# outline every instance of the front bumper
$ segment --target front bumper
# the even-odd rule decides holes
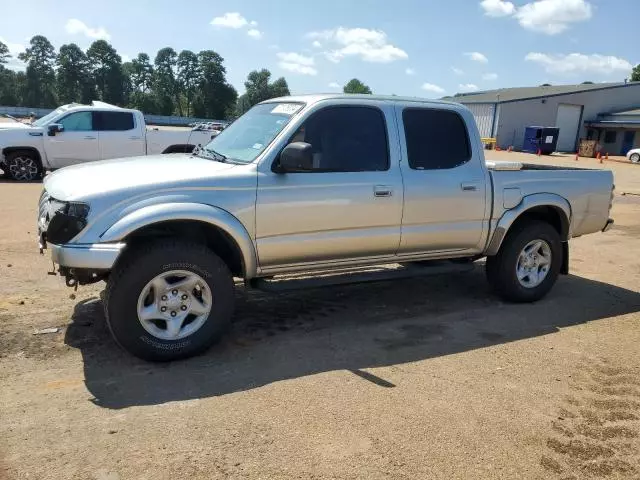
[[[48,244],[48,247],[51,251],[51,257],[54,263],[67,268],[94,270],[111,270],[117,259],[125,246],[124,242],[115,244],[83,244],[75,245],[71,244],[63,245]]]

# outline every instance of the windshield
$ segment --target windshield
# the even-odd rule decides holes
[[[65,111],[65,110],[67,110],[62,107],[61,107],[41,118],[32,123],[32,125],[38,127],[42,127],[46,125],[54,118]]]
[[[291,119],[298,112],[303,108],[304,103],[280,102],[256,105],[221,132],[209,143],[204,147],[205,151],[213,152],[218,155],[229,160],[248,164],[257,158]]]

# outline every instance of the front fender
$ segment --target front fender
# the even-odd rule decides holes
[[[235,217],[226,211],[210,205],[195,203],[171,203],[169,204],[159,204],[143,207],[128,214],[119,220],[100,235],[101,241],[107,243],[116,243],[121,241],[136,230],[157,223],[175,220],[190,220],[203,222],[219,228],[228,234],[238,246],[243,257],[246,278],[253,278],[257,272],[257,257],[253,242],[244,225]]]
[[[570,203],[564,198],[559,195],[550,193],[539,193],[525,196],[520,203],[515,207],[505,212],[497,223],[485,254],[491,256],[497,254],[505,237],[509,230],[516,220],[528,211],[537,207],[550,207],[555,209],[560,215],[563,226],[561,237],[563,242],[569,241],[571,234],[571,222],[572,216]]]

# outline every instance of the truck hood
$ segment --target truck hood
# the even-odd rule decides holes
[[[86,200],[118,192],[128,191],[133,195],[147,191],[151,188],[160,188],[188,186],[198,186],[227,170],[231,169],[236,165],[222,163],[185,154],[173,154],[139,157],[133,157],[87,163],[66,167],[45,177],[44,186],[51,196],[61,201]]]
[[[30,129],[34,128],[29,125],[19,122],[12,121],[10,122],[0,122],[0,130],[13,129]]]

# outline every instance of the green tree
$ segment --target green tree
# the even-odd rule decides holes
[[[354,78],[347,83],[343,88],[343,92],[349,94],[373,94],[370,88],[358,79]]]
[[[635,82],[640,81],[640,64],[637,64],[632,70],[632,72],[630,80],[633,82]]]
[[[117,53],[114,47],[104,40],[96,40],[89,48],[87,52],[91,73],[98,97],[105,102],[117,105],[125,105],[125,98],[123,87],[125,78],[123,74],[121,57]]]
[[[226,77],[226,70],[223,64],[224,59],[217,53],[211,50],[205,50],[198,53],[200,79],[193,102],[193,114],[198,117],[221,119],[226,118],[234,106],[237,98],[237,93],[234,87],[227,82]]]
[[[150,58],[148,54],[144,53],[139,53],[137,57],[131,61],[131,67],[130,76],[133,88],[138,91],[145,93],[149,91],[152,88],[154,72],[153,66],[150,62]]]
[[[56,61],[58,67],[56,75],[58,100],[63,103],[81,102],[86,103],[90,102],[93,98],[93,87],[90,73],[89,60],[86,54],[75,44],[71,43],[60,47],[59,53]]]
[[[174,49],[170,47],[166,47],[158,51],[154,61],[154,68],[155,68],[153,89],[158,101],[159,108],[161,115],[173,115],[175,108],[174,102],[176,89],[176,79],[175,72],[177,61],[177,55]]]
[[[0,41],[0,68],[4,68],[4,64],[8,63],[9,58],[11,58],[11,56],[7,45]]]
[[[179,103],[184,96],[185,104],[185,110],[186,116],[190,116],[192,109],[192,103],[195,91],[201,79],[200,65],[198,57],[194,52],[187,50],[182,50],[178,56],[177,61],[177,86],[176,90],[177,96],[177,100]]]
[[[38,35],[31,38],[29,47],[17,57],[27,63],[25,89],[23,93],[23,100],[28,106],[39,107],[52,107],[56,105],[55,90],[55,73],[54,68],[56,57],[55,49],[46,37]]]
[[[271,77],[270,71],[266,69],[261,69],[263,70],[250,72],[245,83],[246,93],[249,107],[268,99],[277,97],[290,95],[289,89],[286,80],[282,77],[271,83],[269,81]],[[246,104],[244,105],[238,105],[240,110],[243,110]],[[243,111],[238,112],[243,113]]]

